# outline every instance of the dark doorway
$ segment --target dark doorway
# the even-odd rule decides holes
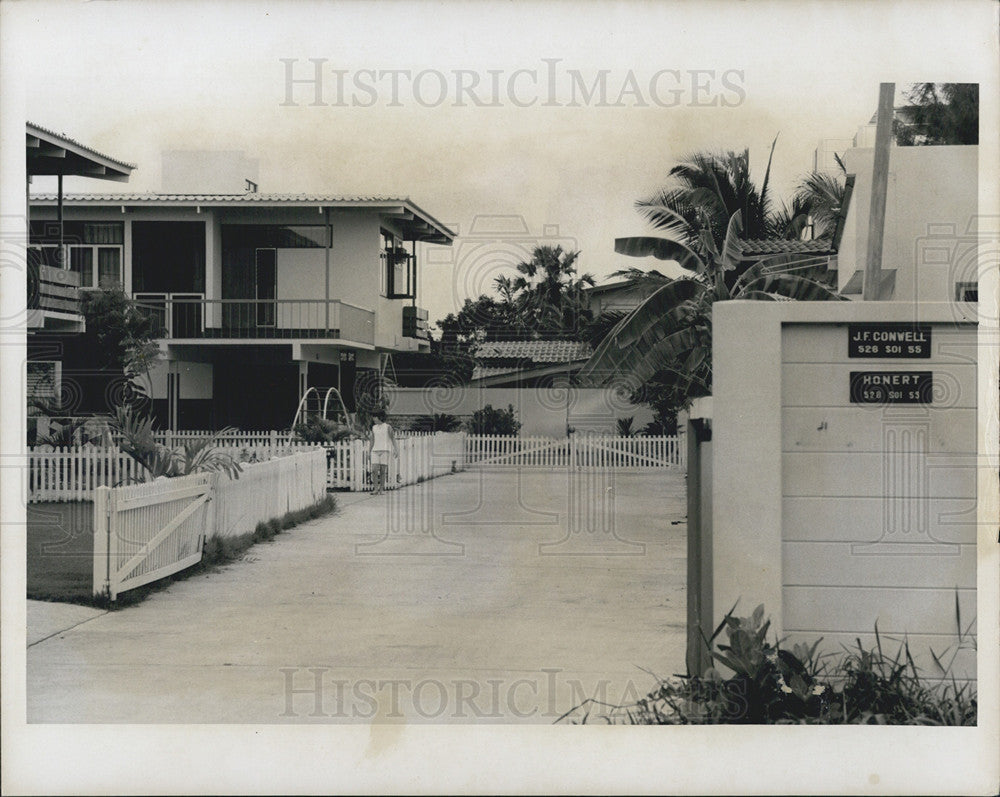
[[[286,347],[276,347],[279,351],[241,350],[237,356],[222,356],[217,358],[213,369],[214,422],[217,427],[231,425],[248,430],[278,430],[290,428],[298,401],[299,363],[290,360]]]
[[[132,222],[132,252],[133,292],[176,293],[205,293],[205,226],[204,222]]]

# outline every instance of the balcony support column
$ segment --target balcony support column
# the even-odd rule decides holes
[[[300,360],[298,364],[299,368],[299,387],[298,396],[300,401],[308,389],[308,382],[309,360]]]
[[[330,227],[330,215],[329,208],[326,207],[324,217],[325,230],[324,235],[328,237],[324,253],[325,257],[325,269],[324,273],[325,277],[325,328],[328,333],[330,329],[330,273],[332,241],[332,230]]]
[[[65,248],[64,233],[63,191],[63,174],[57,175],[57,217],[59,232],[59,266],[64,269],[70,268],[70,266]]]

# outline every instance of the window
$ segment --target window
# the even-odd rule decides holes
[[[402,239],[383,229],[381,233],[380,294],[390,299],[414,297],[412,273],[412,256],[405,248]]]
[[[956,282],[955,300],[959,302],[978,302],[978,282]]]
[[[51,267],[60,268],[66,266],[81,276],[81,288],[98,288],[120,286],[122,282],[122,270],[124,227],[122,222],[99,223],[95,222],[64,222],[61,241],[63,248],[60,252],[60,237],[59,224],[51,221],[31,223],[31,241],[34,261]]]
[[[70,245],[68,248],[70,269],[81,275],[81,288],[103,288],[120,286],[122,282],[122,246],[94,246]]]

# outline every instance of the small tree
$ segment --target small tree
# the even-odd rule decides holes
[[[506,410],[493,408],[489,403],[483,409],[475,411],[468,424],[469,433],[480,435],[517,435],[522,425],[516,418],[516,414],[512,404]]]

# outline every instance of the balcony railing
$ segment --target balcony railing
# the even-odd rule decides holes
[[[199,294],[136,293],[134,297],[141,310],[152,316],[164,330],[168,339],[340,339],[366,344],[374,344],[374,312],[336,300],[205,299]]]
[[[31,310],[43,310],[76,315],[81,315],[80,275],[75,272],[32,262],[29,265],[27,277],[27,308]]]

